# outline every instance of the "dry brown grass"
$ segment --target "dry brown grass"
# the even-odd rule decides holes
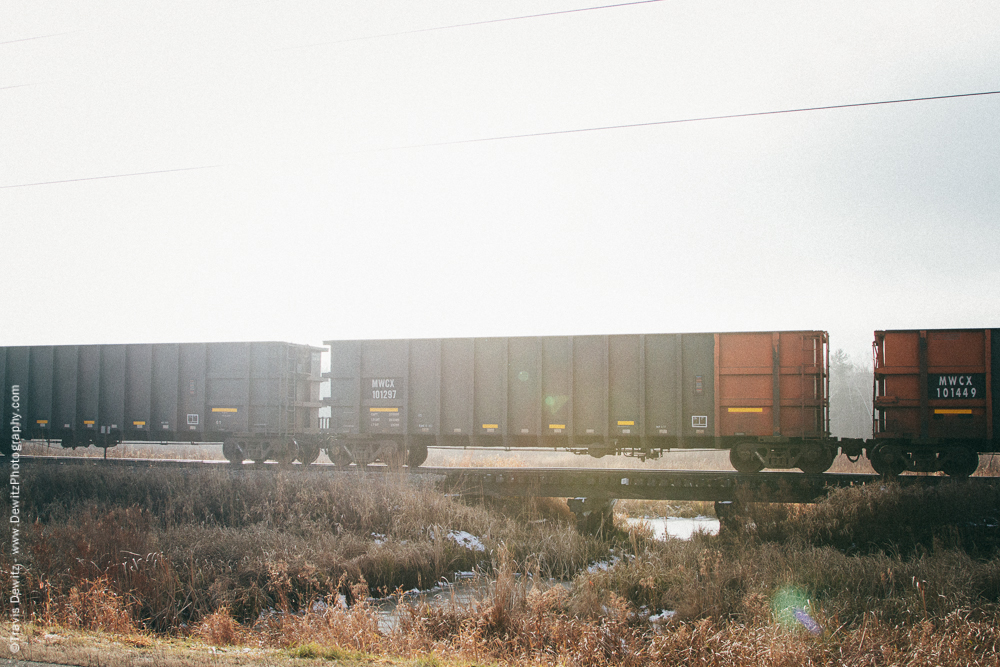
[[[564,501],[514,499],[486,505],[465,504],[446,497],[425,480],[383,475],[345,475],[265,470],[102,470],[100,475],[88,470],[44,466],[31,471],[32,502],[22,524],[24,548],[33,562],[27,577],[25,611],[37,618],[74,627],[111,628],[110,621],[90,613],[89,597],[103,591],[109,597],[101,609],[126,615],[134,627],[165,631],[182,623],[195,624],[224,608],[237,622],[251,622],[270,609],[297,612],[320,600],[364,585],[364,595],[386,595],[398,589],[426,588],[458,571],[490,569],[492,549],[505,542],[517,560],[535,559],[544,575],[567,579],[587,563],[608,553],[609,543],[576,533]],[[477,536],[487,550],[468,549],[450,536],[457,530]],[[9,567],[0,572],[0,586],[10,580]]]
[[[224,646],[238,643],[248,635],[239,623],[234,621],[227,607],[221,607],[207,616],[197,627],[196,633],[208,643],[214,646]]]
[[[416,481],[385,476],[298,474],[276,471],[86,471],[45,466],[31,471],[32,499],[22,525],[32,568],[22,581],[25,613],[42,629],[32,636],[40,648],[54,628],[85,629],[140,650],[178,636],[234,651],[266,649],[269,662],[329,660],[357,664],[666,665],[867,665],[996,664],[1000,599],[1000,562],[994,516],[1000,516],[1000,491],[949,484],[936,489],[908,489],[886,484],[835,491],[826,502],[810,506],[752,505],[719,536],[657,542],[641,530],[595,538],[575,534],[560,502],[514,500],[479,505],[459,503]],[[429,584],[459,569],[479,569],[492,581],[484,598],[465,604],[403,605],[397,625],[386,630],[369,594]],[[824,628],[818,637],[784,620],[792,597]],[[469,551],[447,537],[450,530],[465,530],[481,538],[487,551]],[[664,609],[675,612],[671,620],[654,628],[648,618]],[[0,589],[9,590],[9,566],[0,562]]]

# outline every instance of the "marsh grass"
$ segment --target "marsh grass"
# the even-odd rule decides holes
[[[742,524],[740,529],[761,540],[833,547],[847,554],[884,553],[907,555],[952,548],[964,551],[974,556],[991,557],[1000,546],[1000,484],[970,486],[958,480],[925,487],[904,487],[894,483],[879,482],[856,488],[834,488],[823,502],[807,505],[754,503],[745,498],[737,506],[743,508],[734,522]]]
[[[197,622],[224,609],[237,623],[252,623],[266,611],[296,612],[332,595],[344,595],[349,601],[390,594],[398,589],[427,588],[458,571],[489,571],[492,553],[499,544],[511,544],[510,554],[521,562],[531,557],[546,577],[569,578],[588,563],[608,553],[608,543],[576,533],[565,505],[543,500],[504,501],[501,508],[459,502],[445,496],[425,480],[398,475],[329,474],[325,472],[254,470],[102,470],[100,475],[88,470],[44,466],[32,471],[28,513],[23,515],[24,545],[31,558],[26,609],[35,616],[79,627],[111,627],[110,622],[83,613],[87,596],[104,589],[112,602],[104,608],[120,610],[134,625],[160,631]],[[456,531],[465,531],[479,538],[485,550],[468,549],[450,536]]]
[[[645,500],[624,499],[618,501],[614,508],[616,515],[631,518],[644,518],[667,517],[693,518],[701,516],[715,516],[714,501],[679,501]]]
[[[884,484],[835,491],[822,503],[806,506],[748,504],[719,535],[660,542],[641,529],[611,531],[601,539],[576,534],[563,502],[550,499],[459,503],[425,482],[404,477],[312,474],[304,471],[91,471],[41,466],[31,472],[31,492],[22,524],[31,568],[22,581],[22,607],[43,638],[47,627],[75,628],[122,637],[136,647],[154,637],[186,636],[217,647],[264,647],[294,661],[383,662],[388,664],[741,665],[872,665],[998,664],[1000,577],[994,517],[1000,514],[1000,490],[953,484],[919,490]],[[425,588],[458,570],[480,571],[491,581],[482,598],[467,603],[411,604],[401,600],[395,624],[387,630],[371,597],[414,587]],[[815,636],[788,618],[793,601],[822,628]],[[447,536],[460,529],[481,538],[485,551],[464,548]],[[0,587],[10,590],[9,567],[3,567]]]

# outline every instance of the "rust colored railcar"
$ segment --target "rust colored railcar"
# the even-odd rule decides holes
[[[873,440],[868,443],[868,457],[876,471],[893,476],[907,470],[922,472],[942,471],[953,476],[970,476],[979,466],[979,453],[1000,451],[994,419],[1000,394],[997,387],[1000,358],[1000,329],[948,329],[944,330],[904,330],[876,331],[873,347],[875,367]]]
[[[344,465],[363,465],[376,460],[421,464],[429,446],[550,447],[596,456],[619,453],[653,459],[671,448],[729,448],[734,466],[741,471],[797,467],[812,473],[827,470],[837,453],[837,444],[829,438],[828,389],[828,335],[821,331],[769,332],[345,341],[327,341],[331,354],[331,384],[329,433],[335,438],[328,451],[331,460]]]

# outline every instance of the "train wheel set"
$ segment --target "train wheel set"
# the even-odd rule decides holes
[[[407,448],[402,443],[388,439],[371,442],[347,442],[332,438],[306,438],[298,440],[290,438],[262,438],[246,436],[227,438],[222,445],[223,456],[232,464],[241,464],[247,461],[262,463],[269,460],[285,465],[296,462],[307,466],[317,461],[322,451],[336,467],[347,468],[352,465],[359,469],[374,463],[381,463],[393,469],[399,469],[406,465],[410,467],[418,467],[426,461],[428,450],[426,445],[416,444]]]
[[[877,473],[891,477],[907,471],[966,477],[976,472],[980,454],[1000,451],[993,417],[1000,408],[1000,329],[876,330],[874,343],[873,424],[871,439],[832,438],[829,415],[829,339],[826,331],[795,331],[439,339],[327,341],[331,370],[320,373],[322,348],[275,342],[0,347],[0,377],[17,401],[0,407],[4,423],[18,425],[21,440],[59,441],[64,447],[113,446],[124,441],[171,442],[221,442],[227,460],[312,464],[323,451],[336,466],[362,468],[377,461],[394,468],[422,465],[430,447],[562,450],[590,456],[627,455],[648,459],[676,449],[728,449],[732,466],[741,474],[795,468],[814,475],[827,471],[840,452],[853,459],[865,455]],[[322,384],[329,385],[328,398],[319,398]]]

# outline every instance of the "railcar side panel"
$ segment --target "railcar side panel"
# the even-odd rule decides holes
[[[77,355],[78,359],[76,405],[77,419],[75,423],[75,438],[85,444],[96,441],[101,429],[100,408],[100,382],[101,360],[101,345],[84,345],[77,348]]]
[[[828,345],[825,334],[814,332],[780,332],[779,337],[778,362],[778,402],[780,409],[779,429],[782,435],[810,438],[825,436],[828,430],[826,423],[827,382],[826,356]]]
[[[100,435],[112,438],[118,438],[124,429],[125,419],[126,346],[122,345],[101,345],[99,401],[100,425]]]
[[[208,431],[219,432],[250,432],[249,408],[250,398],[250,364],[249,343],[209,343],[206,350],[206,409],[209,414]]]
[[[392,340],[388,341],[375,341],[363,343],[360,368],[361,376],[361,432],[376,435],[403,435],[407,424],[406,406],[408,371],[408,340]]]
[[[153,379],[152,374],[152,345],[146,344],[126,345],[125,423],[125,439],[149,440],[149,432],[152,424],[151,405]]]
[[[683,417],[680,407],[682,387],[681,351],[682,347],[681,334],[664,334],[662,335],[646,335],[643,342],[644,348],[643,352],[645,365],[644,374],[645,421],[643,427],[643,435],[666,443],[671,438],[678,438]]]
[[[717,386],[715,372],[716,361],[715,354],[715,334],[685,334],[681,336],[682,352],[680,379],[680,386],[681,435],[694,446],[704,446],[711,444],[705,439],[719,436],[717,412]]]
[[[442,435],[447,436],[461,436],[462,440],[475,433],[474,424],[474,340],[469,338],[462,339],[441,339],[441,368]]]
[[[542,435],[542,408],[544,401],[542,394],[542,354],[541,339],[536,337],[529,338],[512,338],[508,340],[508,361],[507,376],[508,398],[508,434],[517,437],[531,438]]]
[[[30,410],[28,423],[31,436],[40,438],[49,437],[52,431],[52,413],[54,350],[52,346],[37,346],[30,349],[29,362],[30,366],[29,377],[30,383],[28,389]]]
[[[194,437],[205,432],[208,428],[210,417],[206,407],[206,369],[207,345],[203,343],[194,343],[179,345],[179,388],[177,420],[181,429],[187,431],[189,437]]]
[[[329,377],[330,393],[327,403],[331,408],[330,429],[334,434],[357,435],[360,431],[361,371],[361,342],[355,341],[329,342],[331,352]]]
[[[557,437],[560,442],[568,436],[572,421],[574,405],[571,401],[571,387],[573,383],[573,366],[571,362],[572,348],[572,339],[568,337],[543,337],[542,342],[542,384],[543,388],[542,425],[543,433],[547,436]]]
[[[570,339],[572,353],[571,358],[572,388],[564,400],[571,402],[572,420],[572,430],[570,434],[581,444],[592,442],[603,442],[609,435],[609,425],[608,336],[575,336]]]
[[[31,437],[30,419],[31,405],[31,398],[29,390],[30,368],[30,347],[8,347],[7,364],[6,369],[8,392],[13,385],[19,386],[19,391],[22,439]],[[9,423],[13,410],[8,406],[6,423]],[[9,397],[4,402],[5,406],[9,401]]]
[[[990,334],[991,343],[990,348],[990,367],[991,381],[989,385],[990,397],[990,410],[987,416],[987,433],[993,444],[995,452],[1000,448],[1000,431],[995,420],[1000,413],[1000,329],[991,329]]]
[[[179,397],[184,390],[180,382],[180,346],[175,344],[152,345],[151,356],[151,372],[152,382],[150,398],[151,402],[149,430],[152,438],[159,438],[163,432],[188,430],[186,423],[182,426],[178,424]]]
[[[774,361],[771,333],[718,334],[719,398],[720,428],[722,436],[769,436],[775,434],[772,414]]]
[[[503,444],[495,439],[507,435],[507,381],[508,377],[507,362],[507,338],[476,338],[474,342],[474,433],[480,436],[487,436],[487,441],[494,441],[490,444]]]
[[[617,335],[608,337],[608,386],[609,432],[618,437],[637,438],[643,434],[645,406],[640,403],[645,390],[644,383],[645,378],[644,351],[641,346],[642,337],[635,335]]]
[[[410,346],[409,360],[408,407],[408,432],[425,437],[438,436],[441,432],[440,418],[441,412],[441,342],[437,340],[420,339],[411,341]]]
[[[58,438],[71,437],[77,423],[77,400],[79,369],[79,352],[77,346],[59,346],[54,349],[54,391],[52,399],[53,405],[52,409],[54,422],[52,432],[53,436]]]

